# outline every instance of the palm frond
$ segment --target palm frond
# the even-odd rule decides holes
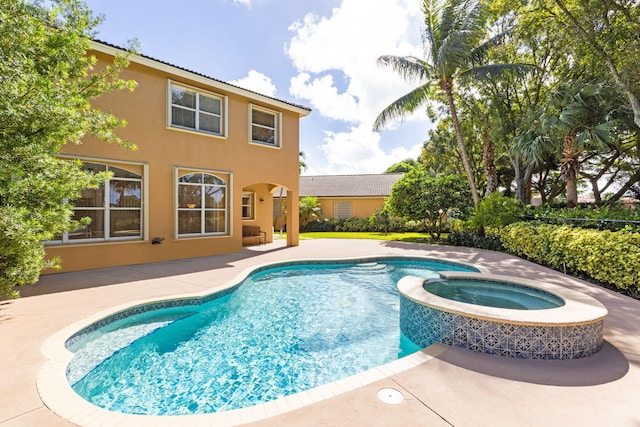
[[[440,35],[441,30],[440,21],[444,4],[443,0],[423,0],[422,13],[423,11],[425,28],[422,37],[425,48],[425,55],[431,58],[431,63],[436,64],[436,57],[437,53],[440,48],[440,43],[442,39]]]
[[[612,120],[607,122],[601,123],[589,128],[585,129],[579,133],[576,138],[576,142],[579,148],[584,149],[589,144],[591,144],[598,148],[605,149],[610,148],[614,130],[618,122]]]
[[[430,84],[425,84],[406,94],[395,101],[381,112],[375,120],[373,127],[376,131],[381,130],[386,124],[395,119],[403,118],[408,114],[412,113],[429,100]]]
[[[511,150],[513,154],[519,157],[526,162],[537,166],[543,164],[553,150],[554,146],[553,141],[548,137],[533,131],[528,131],[514,138]]]
[[[424,61],[416,57],[408,56],[403,57],[399,56],[386,55],[378,58],[377,63],[380,66],[389,67],[400,75],[404,80],[412,82],[423,82],[431,78],[433,73],[430,65]]]

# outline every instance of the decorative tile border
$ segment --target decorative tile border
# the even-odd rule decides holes
[[[400,324],[402,332],[417,345],[425,347],[437,342],[452,346],[465,348],[479,352],[518,358],[539,359],[573,359],[588,356],[600,350],[603,340],[603,320],[607,313],[604,306],[589,297],[545,284],[543,291],[547,292],[555,290],[555,294],[565,300],[565,306],[546,310],[524,311],[481,307],[443,299],[422,289],[424,279],[413,277],[402,278],[398,286],[401,294],[400,307]],[[522,280],[500,276],[500,282],[514,281],[516,285],[532,287],[531,284],[521,284]]]
[[[475,318],[476,317],[449,313],[420,304],[405,297],[401,297],[400,308],[400,321],[402,332],[412,341],[421,347],[425,347],[437,342],[452,346],[465,348],[479,352],[519,358],[538,359],[572,359],[588,356],[600,350],[603,338],[603,321],[599,320],[585,325],[563,326],[541,326],[517,325]]]

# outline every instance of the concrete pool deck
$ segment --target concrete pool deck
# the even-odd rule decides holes
[[[0,302],[0,397],[0,426],[67,426],[73,424],[55,414],[41,400],[36,383],[38,375],[47,360],[40,350],[47,339],[72,323],[107,309],[136,301],[179,294],[213,291],[232,281],[252,266],[287,260],[310,258],[342,258],[383,255],[424,256],[474,264],[493,274],[502,274],[530,279],[534,277],[590,295],[605,305],[609,312],[604,324],[605,347],[598,353],[585,359],[548,361],[513,359],[435,345],[426,350],[420,363],[407,369],[383,369],[363,385],[355,384],[346,392],[328,387],[295,409],[263,410],[263,418],[227,419],[228,425],[271,426],[386,426],[390,425],[405,426],[640,426],[640,301],[505,254],[466,248],[380,241],[319,239],[301,241],[299,247],[285,248],[283,241],[244,249],[241,253],[45,276],[35,286],[21,288],[21,299]],[[392,388],[402,393],[404,400],[398,405],[385,404],[376,396],[382,388]],[[161,425],[208,425],[206,420],[165,417]],[[104,419],[95,419],[90,425],[111,425]]]

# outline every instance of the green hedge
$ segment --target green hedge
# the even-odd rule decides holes
[[[588,277],[602,283],[612,285],[621,290],[625,290],[633,294],[640,293],[640,232],[619,232],[605,231],[547,224],[518,222],[510,225],[501,230],[500,235],[503,246],[509,252],[555,269],[561,270],[565,269],[569,272]]]
[[[379,227],[371,223],[368,218],[330,218],[322,220],[313,221],[305,225],[303,232],[376,232],[380,231]],[[388,229],[389,232],[419,232],[423,231],[421,225],[409,221],[405,221],[397,218],[393,218]]]

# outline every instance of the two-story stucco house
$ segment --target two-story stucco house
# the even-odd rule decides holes
[[[62,272],[236,252],[243,248],[243,225],[259,226],[265,232],[267,243],[272,240],[273,190],[283,186],[290,196],[286,207],[288,224],[292,224],[287,235],[287,245],[298,245],[299,140],[299,120],[311,112],[308,108],[262,95],[149,57],[134,55],[121,78],[136,80],[137,88],[132,92],[116,92],[105,94],[95,102],[95,106],[129,122],[118,134],[137,145],[138,151],[133,151],[88,138],[80,145],[65,145],[63,156],[81,160],[87,169],[111,172],[113,177],[98,187],[85,189],[81,198],[74,202],[76,218],[92,217],[91,224],[58,237],[55,241],[45,243],[48,257],[62,257]],[[92,54],[101,62],[111,62],[114,55],[123,53],[119,48],[94,41]]]

